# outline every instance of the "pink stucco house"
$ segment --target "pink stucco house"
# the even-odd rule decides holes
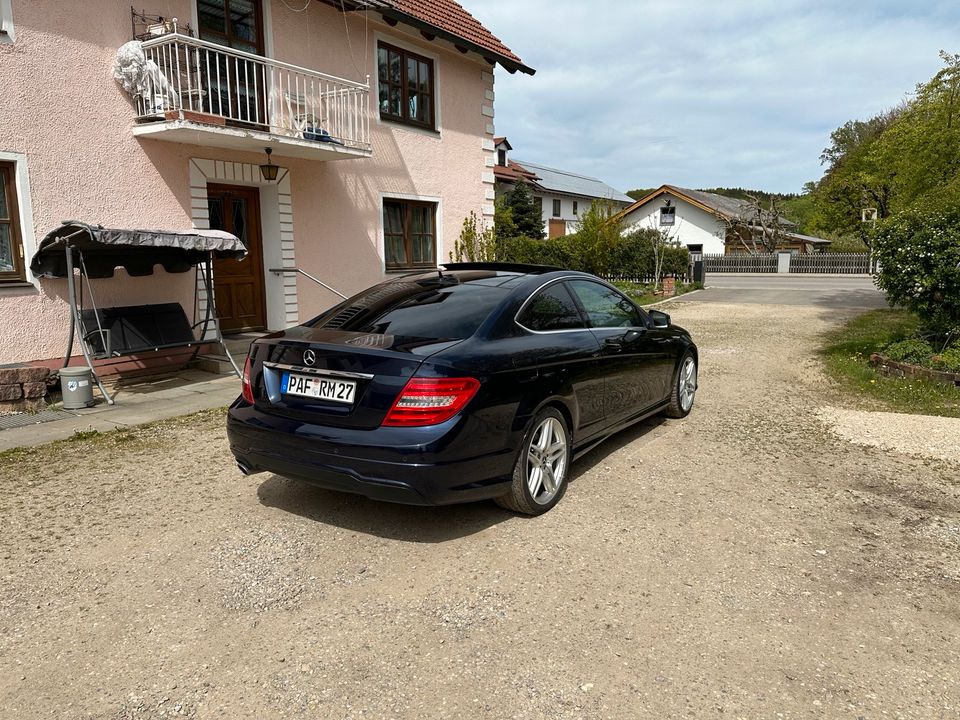
[[[251,251],[248,259],[214,265],[214,286],[224,331],[273,330],[297,324],[340,300],[293,269],[300,268],[348,295],[399,271],[433,266],[447,258],[464,219],[472,211],[492,217],[494,197],[494,66],[530,74],[534,72],[454,0],[139,0],[135,13],[126,0],[0,0],[0,229],[0,362],[53,364],[64,356],[68,309],[65,280],[32,277],[28,265],[41,237],[67,218],[119,228],[224,229],[242,236]],[[123,270],[90,284],[102,305],[178,302],[193,314],[194,273],[168,274],[159,267],[153,275],[129,278]],[[135,38],[141,40],[140,74],[128,90],[113,76],[118,49]],[[278,170],[276,179],[264,179],[265,147]]]

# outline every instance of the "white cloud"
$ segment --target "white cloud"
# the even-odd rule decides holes
[[[594,175],[623,190],[669,183],[693,187],[740,186],[798,192],[804,182],[820,176],[819,156],[832,130],[850,119],[868,117],[896,103],[939,68],[938,50],[959,51],[960,7],[952,2],[901,3],[882,0],[852,4],[817,0],[747,1],[621,2],[602,3],[573,0],[463,0],[468,9],[538,72],[534,77],[496,72],[496,128],[510,138],[516,157]]]

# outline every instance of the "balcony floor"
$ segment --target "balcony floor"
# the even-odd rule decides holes
[[[271,147],[275,157],[291,157],[323,161],[370,157],[372,150],[346,147],[333,143],[317,142],[290,136],[251,129],[210,125],[186,120],[169,120],[135,125],[132,130],[135,137],[209,147],[213,147],[260,153],[266,147]]]

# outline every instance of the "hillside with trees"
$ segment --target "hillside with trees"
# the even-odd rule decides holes
[[[826,168],[822,179],[805,185],[805,191],[791,208],[805,231],[830,237],[857,238],[863,246],[870,245],[872,224],[862,222],[862,210],[876,210],[878,223],[903,211],[953,207],[960,199],[960,55],[940,52],[944,67],[925,83],[919,84],[909,99],[866,120],[850,120],[833,132],[820,160]]]

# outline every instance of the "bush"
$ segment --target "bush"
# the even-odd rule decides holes
[[[660,240],[660,234],[654,229],[640,229],[621,237],[614,247],[606,273],[613,275],[622,275],[634,277],[652,277],[655,269],[654,256],[654,243]],[[689,266],[689,253],[686,247],[672,244],[662,245],[663,260],[661,271],[662,276],[686,274]]]
[[[580,265],[578,256],[572,243],[565,237],[538,240],[523,236],[512,237],[498,243],[498,254],[497,259],[502,262],[508,262],[541,265],[550,265],[566,269],[579,269]]]
[[[495,239],[493,230],[487,226],[472,210],[463,223],[461,233],[455,244],[454,250],[451,254],[451,258],[457,262],[486,262],[495,260]]]
[[[960,329],[960,207],[955,207],[937,211],[932,208],[907,210],[883,221],[879,227],[874,240],[875,256],[881,267],[876,284],[887,293],[891,305],[900,305],[916,313],[925,329],[944,342]]]
[[[960,373],[960,348],[957,347],[948,349],[943,352],[932,357],[932,364],[935,369],[949,372]]]
[[[882,352],[884,356],[893,361],[910,363],[919,365],[928,364],[934,351],[930,344],[925,340],[914,338],[893,343],[885,348]]]

